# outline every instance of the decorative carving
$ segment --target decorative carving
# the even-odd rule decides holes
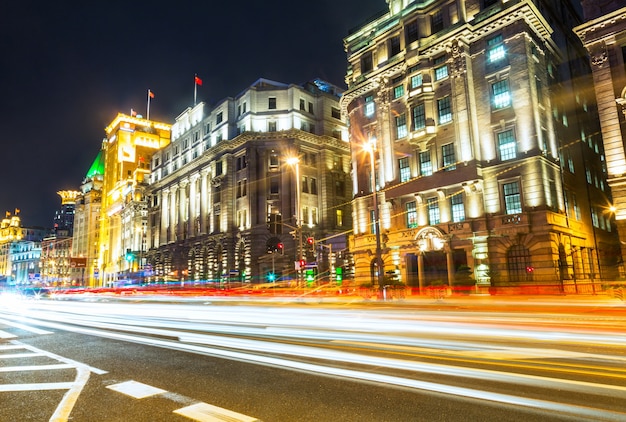
[[[464,45],[458,40],[452,44],[452,72],[451,72],[454,77],[461,77],[465,75],[466,71],[465,49]]]
[[[592,65],[600,67],[606,62],[608,61],[608,55],[605,42],[603,41],[597,43],[590,46],[589,49],[591,60]]]

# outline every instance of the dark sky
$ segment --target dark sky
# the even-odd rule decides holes
[[[105,126],[120,112],[129,113],[132,108],[145,115],[147,88],[156,93],[149,112],[152,119],[173,123],[175,117],[193,103],[194,73],[203,79],[203,86],[198,89],[198,100],[212,104],[228,96],[235,96],[260,77],[287,83],[300,83],[318,77],[343,87],[346,64],[343,40],[350,30],[387,7],[385,0],[339,0],[195,1],[183,0],[167,2],[137,0],[81,1],[60,2],[21,0],[1,2],[0,7],[0,135],[3,159],[0,163],[0,212],[21,210],[22,225],[51,227],[55,210],[61,205],[57,190],[77,189],[100,148]]]

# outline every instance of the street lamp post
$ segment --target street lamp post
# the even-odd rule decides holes
[[[375,260],[377,272],[377,278],[372,273],[372,284],[378,284],[379,289],[384,289],[384,275],[381,244],[380,227],[380,220],[378,199],[378,195],[376,187],[375,162],[375,158],[376,142],[375,138],[371,138],[368,143],[364,145],[364,149],[369,153],[370,157],[372,194],[374,205],[374,217],[373,226],[375,234],[376,243],[375,256]]]
[[[298,241],[297,256],[297,261],[303,260],[303,247],[302,240],[303,240],[301,215],[301,190],[300,186],[299,163],[299,157],[291,157],[287,159],[287,163],[293,167],[295,172],[296,192],[296,212],[295,216],[296,220],[296,233]],[[299,277],[302,273],[302,267],[299,271]]]

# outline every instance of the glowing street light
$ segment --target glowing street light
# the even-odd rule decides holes
[[[379,212],[378,195],[376,187],[375,162],[376,138],[371,138],[368,142],[363,144],[363,150],[369,153],[371,170],[371,180],[372,194],[374,205],[374,217],[373,226],[375,234],[376,244],[375,257],[375,261],[377,273],[377,278],[372,273],[372,285],[378,284],[380,289],[384,289],[384,281],[383,277],[384,271],[384,263],[382,259],[381,241],[380,232],[380,219]]]
[[[297,156],[293,156],[286,159],[287,164],[294,168],[296,184],[296,227],[298,239],[297,261],[302,263],[303,257],[302,232],[301,209],[301,192],[300,183],[299,164],[300,160]],[[299,270],[302,271],[302,268]]]

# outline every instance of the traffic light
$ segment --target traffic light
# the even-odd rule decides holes
[[[309,247],[314,247],[315,241],[314,237],[307,237],[307,245],[311,246]]]
[[[277,245],[277,252],[282,255],[284,254],[284,244],[281,242],[280,241]]]
[[[276,274],[274,272],[270,272],[267,274],[267,278],[268,282],[274,282],[276,279]]]
[[[125,255],[125,260],[129,262],[133,261],[134,260],[134,256],[131,250],[132,249],[127,249]]]
[[[343,280],[343,268],[341,267],[336,267],[335,272],[335,280],[337,284],[341,285]]]

